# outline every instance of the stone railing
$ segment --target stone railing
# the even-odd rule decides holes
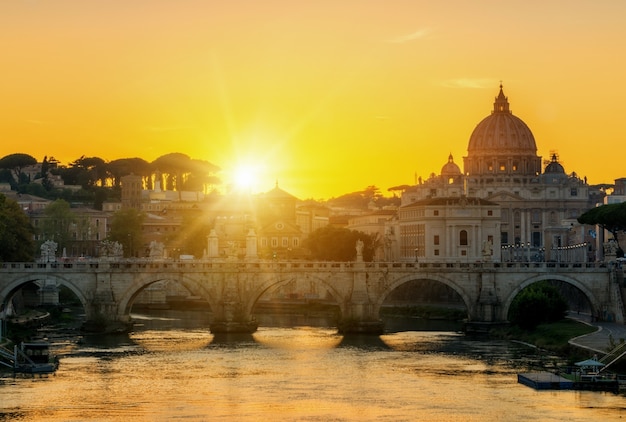
[[[290,261],[226,262],[203,260],[168,260],[158,261],[147,259],[113,260],[92,260],[65,262],[8,262],[0,263],[0,272],[27,271],[54,271],[83,272],[87,271],[144,272],[183,270],[190,271],[299,271],[303,272],[316,271],[347,271],[351,270],[386,271],[477,271],[542,271],[553,272],[563,270],[607,271],[612,266],[604,262],[497,262],[452,263],[448,262],[332,262]]]

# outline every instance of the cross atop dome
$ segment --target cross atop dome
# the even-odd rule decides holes
[[[503,92],[503,86],[501,82],[500,84],[500,88],[499,95],[495,98],[494,107],[494,113],[502,112],[511,113],[509,109],[508,97],[505,96]]]

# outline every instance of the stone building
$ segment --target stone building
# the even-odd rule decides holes
[[[587,230],[577,224],[577,217],[603,199],[604,193],[599,187],[590,185],[574,172],[567,174],[556,153],[552,153],[542,170],[542,157],[537,155],[537,146],[533,134],[524,121],[512,114],[501,84],[490,115],[479,122],[469,138],[467,156],[463,158],[463,172],[455,162],[451,153],[439,176],[435,175],[406,189],[402,196],[402,207],[395,225],[387,229],[388,243],[396,245],[392,254],[404,260],[415,259],[415,249],[411,255],[402,243],[400,228],[407,225],[408,209],[414,209],[411,205],[424,206],[439,198],[449,207],[461,205],[460,198],[465,198],[468,204],[480,204],[479,209],[490,203],[498,204],[499,209],[493,208],[491,217],[499,216],[499,231],[488,235],[493,237],[494,259],[511,260],[560,260],[563,254],[563,249],[568,248],[570,257],[593,259],[595,246]],[[462,240],[462,228],[452,228],[457,222],[446,222],[447,239]],[[419,256],[426,256],[428,250],[434,251],[434,237],[424,236],[424,245],[417,245]],[[476,258],[477,245],[488,239],[475,239],[473,250],[465,252]],[[427,234],[433,222],[425,222]],[[494,229],[491,222],[488,230],[482,230],[483,234]],[[442,259],[453,250],[447,249]],[[456,209],[455,213],[462,212],[462,207]],[[447,258],[454,259],[459,257],[453,255]],[[470,230],[467,235],[477,232]],[[445,252],[440,248],[440,254]]]

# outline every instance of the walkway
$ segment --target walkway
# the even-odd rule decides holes
[[[598,328],[595,332],[577,337],[570,340],[569,343],[573,345],[593,351],[601,356],[606,354],[611,344],[611,338],[616,345],[622,340],[626,340],[626,325],[608,322],[591,322],[591,317],[587,315],[579,315],[569,314],[568,317]]]

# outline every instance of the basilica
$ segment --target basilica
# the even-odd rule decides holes
[[[434,174],[403,191],[401,205],[395,217],[387,222],[384,237],[386,259],[408,261],[469,262],[596,260],[595,231],[577,224],[577,217],[603,200],[604,193],[601,187],[589,185],[585,178],[580,178],[575,172],[567,173],[559,160],[558,154],[553,152],[545,162],[537,153],[535,138],[526,123],[510,111],[508,100],[500,84],[500,91],[494,101],[492,113],[479,122],[471,134],[462,170],[450,154],[439,175]]]

